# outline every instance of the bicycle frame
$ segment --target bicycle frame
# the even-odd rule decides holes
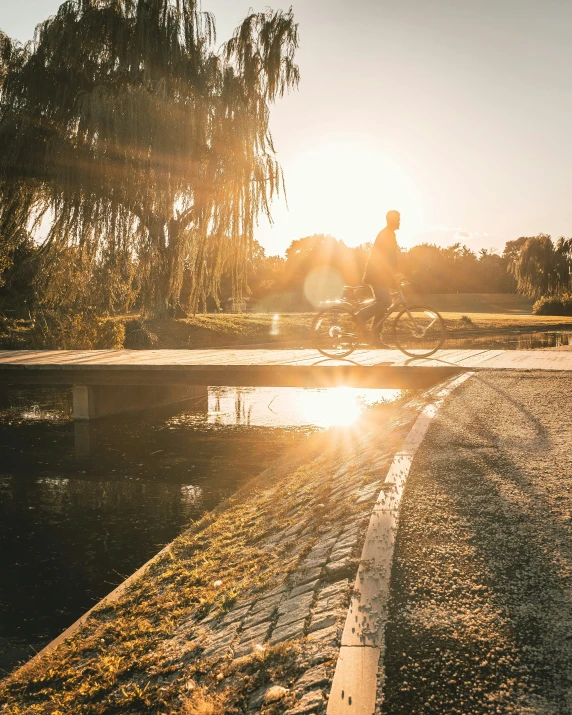
[[[427,306],[409,303],[404,294],[403,287],[408,284],[402,281],[395,290],[389,290],[390,304],[381,316],[375,316],[375,307],[381,307],[382,301],[376,299],[363,301],[358,299],[355,288],[344,286],[344,293],[340,298],[324,302],[312,325],[312,329],[316,335],[316,347],[324,356],[333,358],[346,357],[363,343],[372,342],[373,346],[385,345],[381,335],[385,323],[392,313],[396,313],[392,333],[392,340],[397,348],[410,357],[428,357],[437,351],[443,344],[446,338],[446,325],[438,312]],[[370,332],[366,327],[367,319],[357,316],[362,311],[374,317]],[[431,345],[421,346],[418,341],[431,340]],[[440,326],[435,334],[430,333],[436,322]],[[406,340],[413,339],[412,347]],[[369,340],[371,334],[373,339]]]
[[[393,312],[396,312],[396,308],[403,306],[407,311],[407,304],[402,290],[399,288],[394,291],[390,291],[390,295],[396,296],[391,304],[382,317],[374,321],[372,329],[381,329],[386,321]],[[412,319],[408,311],[408,316]]]
[[[403,306],[407,311],[407,304],[401,288],[396,289],[398,290],[388,292],[390,293],[388,294],[397,296],[394,298],[392,303],[379,320],[375,321],[374,325],[381,327],[393,312],[395,312],[397,308]],[[411,317],[408,312],[409,317]]]
[[[409,307],[404,295],[401,286],[394,291],[390,291],[390,295],[394,295],[393,301],[382,317],[374,322],[372,326],[372,330],[381,330],[386,321],[392,313],[397,311],[397,308],[403,308],[412,322],[416,332],[419,333],[418,337],[423,338],[427,332],[434,324],[436,319],[430,322],[424,329],[420,330],[417,323],[409,310]]]

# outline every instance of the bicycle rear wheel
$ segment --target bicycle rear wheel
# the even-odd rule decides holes
[[[443,345],[446,335],[446,329],[444,321],[438,312],[426,306],[414,305],[405,308],[398,314],[394,322],[393,335],[396,346],[405,354],[412,357],[427,357],[435,353]]]
[[[319,313],[314,321],[312,328],[313,342],[318,351],[327,357],[334,358],[344,358],[353,352],[359,344],[360,336],[360,326],[351,308],[347,305],[336,305],[327,308]]]

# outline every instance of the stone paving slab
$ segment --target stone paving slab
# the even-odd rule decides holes
[[[282,626],[278,623],[276,628],[273,632],[269,642],[270,646],[287,640],[291,640],[303,636],[305,631],[305,621],[302,619],[282,625]]]

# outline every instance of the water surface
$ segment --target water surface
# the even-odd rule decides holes
[[[501,333],[471,337],[455,338],[447,338],[443,349],[491,349],[524,350],[558,347],[572,345],[572,331],[559,330],[557,331],[517,332]]]

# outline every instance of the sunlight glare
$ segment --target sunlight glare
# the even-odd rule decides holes
[[[343,426],[349,426],[357,420],[362,411],[358,402],[357,395],[349,388],[340,387],[321,391],[309,391],[302,394],[302,412],[309,423],[324,427]]]
[[[408,244],[408,237],[422,230],[424,209],[421,192],[408,172],[384,150],[374,138],[349,139],[341,137],[328,139],[297,156],[288,170],[289,190],[299,218],[301,235],[307,235],[312,232],[327,233],[345,241],[349,246],[355,246],[374,239],[383,226],[387,209],[398,209],[402,214],[402,229],[400,235],[404,242]]]
[[[210,388],[209,393],[209,409],[208,420],[211,424],[222,425],[241,425],[274,427],[297,426],[301,427],[310,426],[325,429],[352,425],[368,407],[395,401],[402,395],[402,391],[394,389],[364,389],[345,387],[315,389],[317,388],[260,387],[258,388]]]
[[[280,319],[280,315],[278,314],[274,314],[272,320],[271,324],[270,333],[271,336],[275,336],[279,335],[280,331],[279,326]]]
[[[340,272],[336,269],[329,266],[318,266],[307,275],[304,284],[304,294],[307,300],[316,308],[323,302],[327,300],[333,300],[341,298],[343,293],[344,280]]]

